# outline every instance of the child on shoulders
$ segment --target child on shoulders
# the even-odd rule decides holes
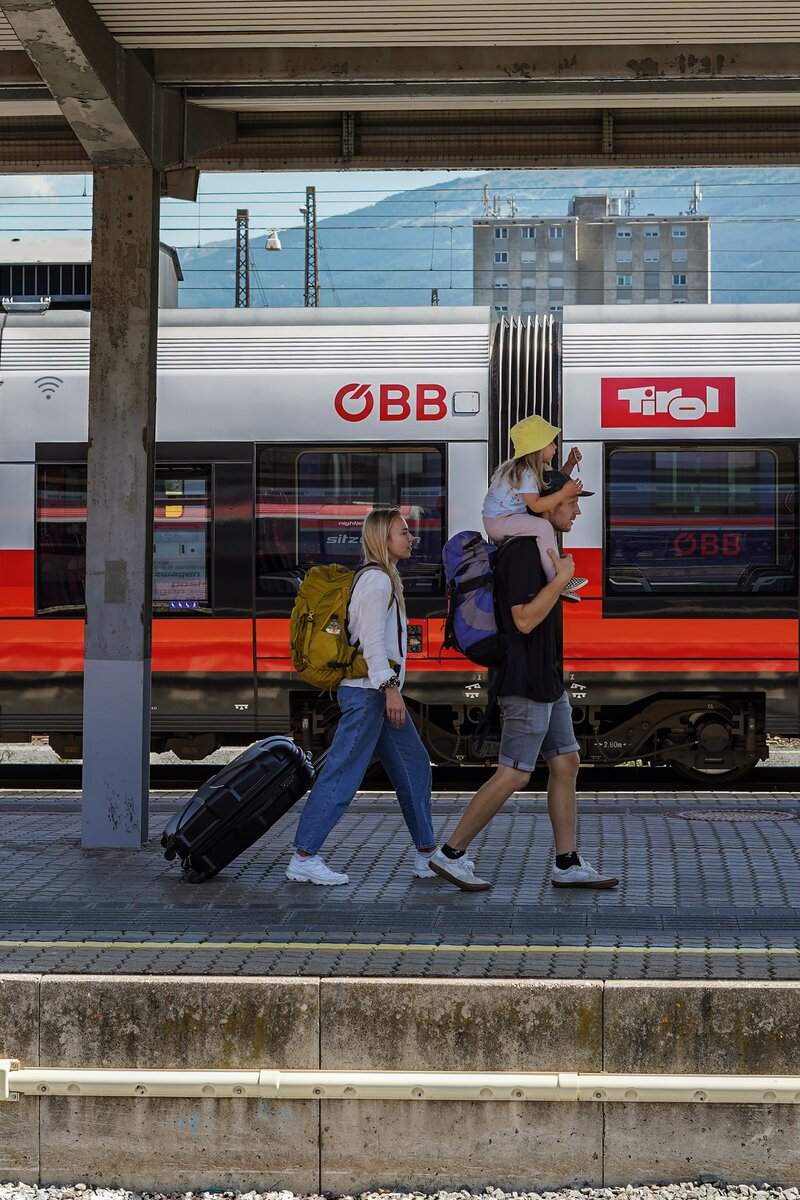
[[[554,440],[560,430],[535,414],[517,423],[510,432],[515,452],[513,457],[501,464],[494,473],[482,509],[483,522],[488,538],[497,543],[514,536],[536,536],[540,559],[548,582],[555,578],[555,568],[548,552],[550,548],[559,555],[554,528],[545,515],[566,497],[580,496],[583,486],[580,480],[571,480],[550,497],[546,493],[546,470],[551,467],[556,448]],[[587,579],[575,576],[571,579],[562,592],[564,598],[579,602],[576,591],[586,585]],[[581,459],[580,451],[573,446],[561,470],[570,476]]]

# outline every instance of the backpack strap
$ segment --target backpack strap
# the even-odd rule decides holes
[[[345,618],[345,626],[349,642],[349,617],[350,603],[356,583],[369,570],[381,570],[388,578],[388,573],[382,564],[374,562],[369,562],[355,571],[351,585]],[[402,659],[406,656],[403,646],[402,625],[399,607],[392,587],[387,608],[387,613],[391,608],[394,602],[396,610],[398,645]],[[395,671],[399,670],[400,664],[389,659],[390,665]]]

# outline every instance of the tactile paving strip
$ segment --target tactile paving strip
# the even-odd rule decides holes
[[[800,890],[797,885],[800,832],[798,796],[765,795],[762,810],[752,796],[687,794],[581,797],[581,850],[598,868],[620,875],[621,887],[611,892],[553,890],[549,881],[553,847],[543,798],[526,795],[511,803],[473,845],[479,872],[494,881],[490,892],[467,895],[438,880],[411,879],[412,849],[393,797],[360,795],[325,847],[329,862],[352,877],[348,888],[326,889],[288,883],[283,877],[297,815],[291,813],[225,872],[204,886],[185,885],[175,864],[165,864],[158,843],[161,827],[180,798],[161,794],[153,798],[152,839],[142,851],[81,851],[79,810],[73,795],[0,796],[0,971],[24,972],[468,977],[800,979]],[[451,828],[467,797],[438,796],[433,809],[440,834]]]

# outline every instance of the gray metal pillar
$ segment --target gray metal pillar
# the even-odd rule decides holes
[[[155,398],[159,224],[159,175],[149,165],[95,167],[93,209],[86,594],[87,619],[85,643],[82,844],[88,848],[134,848],[148,839]]]

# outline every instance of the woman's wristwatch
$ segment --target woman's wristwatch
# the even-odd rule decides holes
[[[379,685],[379,691],[383,693],[392,688],[400,688],[400,678],[396,675],[394,675]]]

